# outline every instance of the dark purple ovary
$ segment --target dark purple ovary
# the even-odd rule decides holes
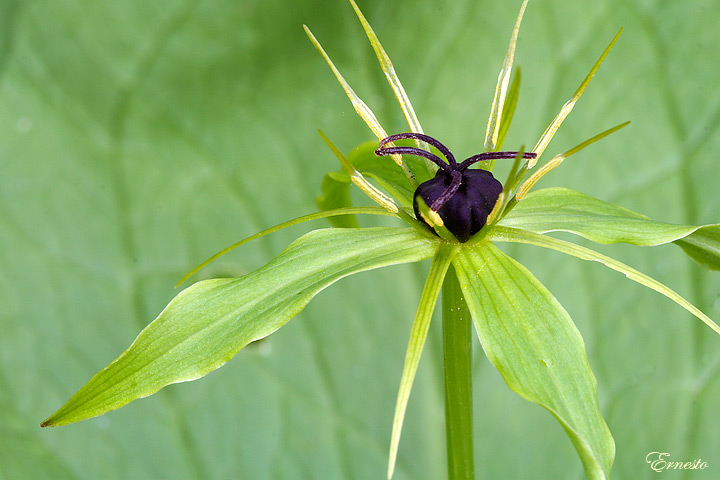
[[[502,185],[489,171],[480,169],[464,169],[462,173],[462,181],[457,191],[437,212],[442,219],[446,228],[461,242],[465,242],[485,225],[489,214],[495,205],[499,196],[503,189]],[[427,224],[419,213],[417,198],[422,197],[425,203],[429,206],[451,185],[451,175],[441,168],[434,178],[421,184],[415,191],[413,205],[416,217]]]
[[[381,156],[399,154],[420,156],[436,164],[439,168],[434,178],[419,185],[414,194],[413,206],[417,219],[430,226],[420,214],[418,206],[418,197],[422,198],[428,207],[439,215],[445,226],[459,241],[464,243],[485,226],[488,216],[495,206],[503,188],[500,182],[495,179],[489,171],[481,169],[468,169],[474,163],[489,160],[518,158],[519,152],[507,151],[499,152],[493,151],[472,155],[459,164],[448,148],[436,139],[422,133],[409,132],[392,135],[381,140],[375,154]],[[419,140],[433,146],[446,158],[446,162],[432,152],[417,147],[401,146],[387,146],[391,141],[410,139]],[[533,159],[537,157],[536,152],[522,153],[523,159]]]

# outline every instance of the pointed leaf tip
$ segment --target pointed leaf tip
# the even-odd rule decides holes
[[[596,380],[589,366],[583,340],[568,314],[549,291],[523,266],[503,253],[489,241],[459,251],[453,262],[461,287],[484,351],[511,389],[524,398],[542,406],[552,413],[566,431],[583,464],[587,478],[608,479],[614,456],[614,441],[599,409]]]
[[[529,167],[531,168],[535,165],[550,142],[556,132],[565,119],[573,109],[576,103],[582,95],[599,68],[617,41],[624,28],[620,29],[600,56],[573,95],[563,106],[560,111],[543,133],[532,151],[537,153],[537,158],[530,162]]]
[[[167,385],[197,379],[223,365],[248,343],[271,334],[300,312],[317,293],[343,277],[359,272],[395,264],[420,261],[432,257],[439,245],[409,228],[372,227],[359,229],[326,229],[313,231],[299,238],[268,264],[242,277],[206,280],[196,283],[179,293],[152,323],[143,330],[129,348],[113,362],[95,375],[53,415],[43,422],[43,426],[59,426],[98,416],[119,408],[136,399],[151,395]]]
[[[585,260],[598,262],[614,270],[623,274],[628,278],[665,296],[698,318],[715,332],[720,334],[720,327],[704,313],[676,292],[648,275],[638,271],[631,267],[610,257],[601,254],[591,249],[566,241],[521,229],[498,226],[491,232],[492,240],[531,244],[550,249]]]

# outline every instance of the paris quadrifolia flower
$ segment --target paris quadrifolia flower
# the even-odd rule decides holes
[[[393,475],[404,415],[437,299],[448,277],[455,279],[484,351],[512,391],[550,411],[566,431],[589,478],[608,478],[615,452],[614,441],[598,407],[596,380],[589,367],[583,340],[567,312],[529,270],[497,248],[496,244],[508,242],[533,245],[600,263],[671,299],[720,334],[720,326],[673,290],[625,264],[586,247],[545,234],[561,230],[600,244],[627,243],[643,247],[675,242],[690,257],[710,269],[720,269],[720,226],[675,225],[653,221],[642,215],[567,188],[533,189],[540,180],[572,155],[629,124],[618,124],[543,163],[545,149],[582,94],[620,36],[619,31],[530,151],[519,145],[512,151],[501,151],[518,99],[520,74],[512,69],[516,43],[527,0],[521,6],[498,78],[485,137],[476,154],[460,162],[440,140],[444,133],[425,134],[390,59],[355,2],[351,1],[409,126],[405,132],[387,132],[365,102],[351,88],[307,26],[304,30],[334,73],[358,113],[377,139],[358,147],[347,157],[319,132],[344,169],[326,177],[318,203],[322,210],[275,226],[226,248],[189,273],[182,282],[213,260],[244,243],[289,226],[321,218],[332,218],[334,227],[315,230],[298,238],[268,264],[240,278],[220,278],[200,281],[180,292],[122,355],[98,373],[42,425],[59,426],[101,415],[171,384],[196,379],[223,365],[247,344],[271,334],[299,313],[317,293],[346,275],[390,265],[432,259],[411,330],[390,435],[388,477]],[[403,226],[358,228],[354,215],[382,215],[399,217]],[[378,206],[351,206],[348,193],[353,183]],[[497,160],[513,163],[503,184],[491,173]]]

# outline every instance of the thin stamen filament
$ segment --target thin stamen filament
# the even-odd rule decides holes
[[[380,141],[380,147],[382,147],[386,144],[397,140],[408,139],[415,139],[423,141],[433,146],[443,154],[451,165],[456,165],[456,161],[453,155],[447,147],[433,137],[424,134],[412,132],[406,132],[408,133],[403,133],[392,135]]]
[[[403,146],[397,147],[383,147],[381,142],[381,147],[374,152],[378,156],[382,156],[398,154],[416,155],[427,159],[438,165],[441,168],[446,171],[451,172],[452,168],[449,164],[430,152],[416,147],[407,147]]]
[[[459,169],[463,170],[475,163],[482,161],[498,159],[515,159],[518,155],[518,151],[504,151],[502,152],[487,152],[471,156],[465,160],[459,165]],[[530,152],[523,153],[523,158],[528,159],[532,159],[536,158],[537,154]]]

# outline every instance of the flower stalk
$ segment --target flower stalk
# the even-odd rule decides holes
[[[452,265],[448,270],[442,288],[442,321],[445,386],[445,414],[448,476],[449,480],[469,480],[474,478],[473,447],[472,373],[472,337],[471,316]]]

